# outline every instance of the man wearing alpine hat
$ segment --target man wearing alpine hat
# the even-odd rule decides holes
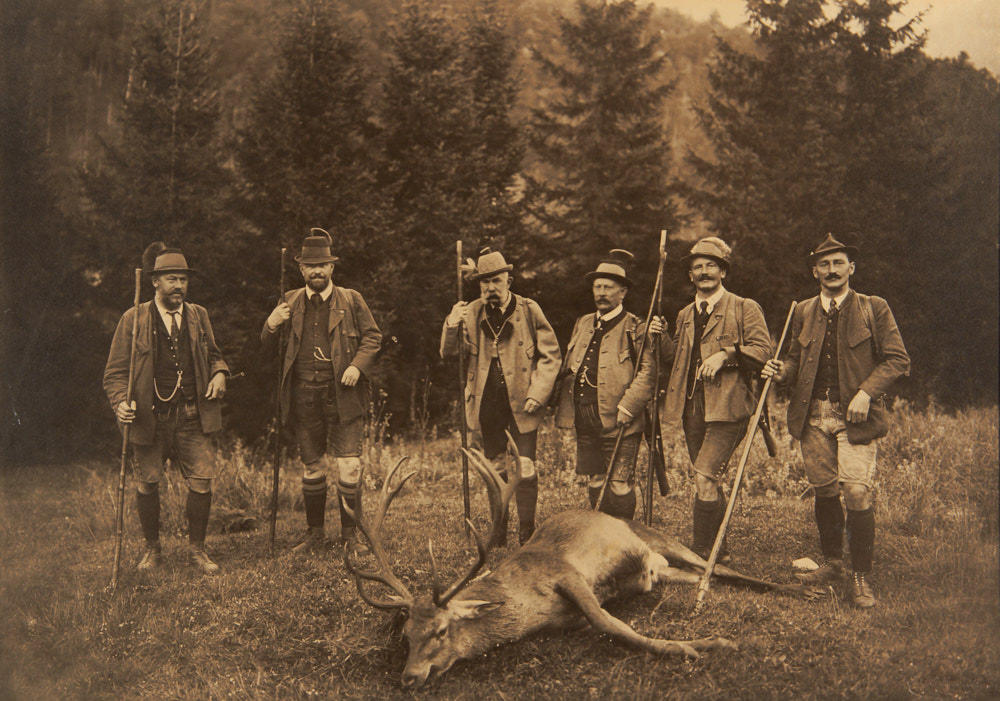
[[[103,387],[120,424],[132,424],[129,439],[139,480],[136,497],[137,513],[147,546],[137,568],[148,571],[161,565],[159,484],[167,457],[178,468],[188,485],[186,512],[189,534],[189,555],[193,565],[208,575],[220,570],[207,554],[204,545],[211,503],[211,487],[215,466],[210,434],[222,429],[221,404],[229,369],[215,341],[213,329],[206,308],[186,301],[189,277],[194,273],[180,250],[155,241],[143,253],[143,266],[155,290],[155,299],[124,312],[115,331],[103,377]],[[126,403],[133,321],[136,325],[136,349],[134,373],[134,400]]]
[[[812,274],[819,284],[819,294],[798,304],[791,321],[788,351],[783,360],[768,360],[761,374],[792,386],[787,418],[789,434],[800,440],[805,470],[815,495],[814,510],[823,558],[820,568],[800,577],[804,583],[817,584],[839,581],[845,572],[842,552],[845,518],[840,496],[847,508],[846,529],[851,559],[851,599],[858,608],[871,608],[877,603],[870,583],[874,548],[873,477],[876,463],[877,441],[888,429],[881,398],[897,379],[909,374],[910,361],[891,310],[883,298],[854,292],[849,281],[855,270],[856,247],[842,243],[830,234],[808,255]]]
[[[519,521],[519,542],[524,544],[534,532],[538,485],[536,461],[537,433],[558,372],[561,356],[557,339],[540,306],[534,301],[511,291],[513,265],[507,263],[502,253],[485,248],[480,252],[472,278],[479,283],[481,296],[473,302],[456,302],[443,324],[439,353],[444,358],[458,354],[461,343],[469,357],[464,394],[466,417],[470,429],[480,438],[485,456],[492,461],[500,474],[505,475],[503,456],[508,451],[506,430],[513,436],[521,461],[522,480],[515,492]],[[501,545],[506,542],[506,513],[494,544]]]
[[[260,335],[264,348],[278,344],[280,326],[290,320],[291,330],[283,353],[280,392],[281,412],[292,424],[303,467],[301,482],[307,529],[304,538],[291,549],[296,552],[321,550],[325,545],[325,508],[328,489],[325,456],[331,454],[337,466],[341,542],[357,539],[355,515],[361,513],[360,461],[368,385],[366,375],[370,372],[380,348],[382,335],[362,295],[355,290],[336,286],[332,281],[333,265],[340,259],[331,253],[331,237],[324,229],[313,228],[303,242],[300,255],[295,257],[306,286],[288,292],[267,318]]]
[[[740,297],[726,290],[722,283],[730,269],[731,248],[719,237],[705,237],[696,242],[682,261],[695,290],[695,299],[678,313],[674,337],[676,349],[661,418],[666,424],[681,424],[693,467],[696,491],[694,504],[692,549],[704,558],[708,557],[725,513],[726,504],[720,488],[720,481],[733,452],[739,444],[755,407],[755,398],[741,371],[741,366],[752,365],[755,373],[772,354],[772,345],[761,307],[755,301]],[[722,550],[721,561],[729,560],[728,553]],[[651,330],[659,331],[659,321]]]
[[[560,428],[575,428],[577,447],[577,474],[589,476],[588,492],[592,508],[596,504],[607,476],[610,480],[600,507],[602,511],[618,518],[632,519],[635,510],[634,471],[640,441],[645,424],[645,409],[653,393],[654,375],[652,343],[645,344],[641,363],[637,357],[644,333],[644,321],[624,309],[623,302],[631,286],[627,270],[633,254],[614,248],[585,278],[591,287],[596,311],[580,317],[575,323],[564,362],[556,422]],[[661,362],[669,364],[674,347],[665,334],[660,334]],[[619,429],[625,431],[612,465],[609,469]]]

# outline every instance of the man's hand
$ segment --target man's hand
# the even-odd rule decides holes
[[[777,382],[782,382],[785,378],[785,372],[786,370],[784,361],[773,359],[768,359],[761,370],[761,377],[765,379],[772,378]]]
[[[666,331],[666,322],[664,318],[659,316],[653,316],[649,326],[649,332],[651,336],[658,336]]]
[[[625,426],[629,424],[633,421],[633,417],[627,412],[623,409],[619,407],[617,412],[616,423],[617,426]]]
[[[211,400],[220,399],[225,395],[226,389],[226,376],[224,372],[217,372],[211,379],[209,383],[205,394],[205,398]]]
[[[534,414],[542,405],[538,402],[531,398],[527,398],[524,404],[524,411],[529,414]]]
[[[446,325],[451,328],[456,327],[459,325],[464,315],[468,303],[464,301],[458,301],[453,307],[446,320]]]
[[[698,375],[706,381],[713,380],[728,358],[726,351],[719,351],[711,356],[702,363],[698,370]]]
[[[852,423],[859,423],[863,422],[867,419],[870,406],[871,398],[864,390],[859,390],[852,399],[847,409],[846,416],[846,421]]]
[[[357,383],[361,374],[359,369],[355,366],[349,365],[344,372],[341,379],[341,384],[347,387],[354,387]]]
[[[266,323],[270,331],[276,330],[279,326],[290,318],[290,308],[288,304],[283,301],[276,306],[267,319]]]
[[[124,401],[120,402],[115,411],[118,421],[124,424],[129,424],[133,422],[135,418],[135,399],[130,404]]]

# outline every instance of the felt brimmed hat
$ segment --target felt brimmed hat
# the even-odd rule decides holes
[[[635,257],[629,251],[622,249],[612,249],[601,261],[595,270],[586,274],[585,278],[587,282],[592,284],[594,280],[599,278],[610,279],[628,287],[632,284],[628,277],[628,266]]]
[[[704,257],[712,259],[719,263],[727,272],[730,267],[731,248],[721,238],[710,236],[701,239],[694,244],[689,253],[681,258],[681,262],[688,267],[693,259],[699,257]]]
[[[329,233],[321,228],[315,227],[310,230],[310,234],[303,241],[300,255],[295,257],[296,262],[309,265],[318,265],[337,262],[340,257],[333,256],[331,252],[332,239]]]
[[[481,279],[495,275],[502,272],[509,272],[513,270],[513,265],[508,263],[500,251],[493,251],[491,248],[487,247],[482,249],[476,263],[476,269],[469,277],[470,280],[477,281]]]
[[[162,241],[155,241],[144,250],[142,258],[144,272],[149,276],[170,273],[177,273],[194,274],[196,271],[189,267],[183,254],[180,249],[166,246]]]
[[[858,251],[857,247],[840,242],[829,232],[822,243],[809,253],[809,260],[810,264],[814,263],[820,257],[837,252],[845,252],[850,260],[854,260]]]

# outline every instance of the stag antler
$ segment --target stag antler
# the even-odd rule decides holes
[[[350,555],[352,545],[350,541],[345,544],[343,556],[346,568],[355,578],[359,594],[365,602],[377,608],[390,609],[410,609],[415,599],[403,582],[394,574],[388,565],[380,535],[381,526],[389,506],[405,484],[416,472],[412,471],[405,475],[393,489],[390,485],[396,473],[408,457],[402,457],[388,474],[382,487],[379,505],[372,523],[360,513],[356,514],[348,508],[348,512],[354,517],[359,528],[367,540],[378,569],[363,569],[351,562]],[[377,599],[367,596],[362,583],[365,580],[378,582],[394,590],[399,597]],[[363,485],[364,466],[362,467],[358,485]]]
[[[497,529],[505,526],[503,516],[518,484],[522,481],[521,458],[512,435],[507,431],[508,445],[515,456],[515,470],[509,481],[504,480],[481,451],[462,448],[462,452],[469,458],[470,463],[485,483],[490,506],[491,524],[487,537],[483,539],[470,520],[466,521],[475,539],[477,548],[477,559],[463,576],[457,580],[443,593],[437,580],[433,550],[429,542],[434,603],[438,606],[444,606],[475,577],[486,563],[488,552],[487,543],[493,543]]]

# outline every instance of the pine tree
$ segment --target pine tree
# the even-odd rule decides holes
[[[541,259],[562,261],[558,268],[549,267],[547,278],[555,285],[563,284],[595,264],[609,248],[627,248],[645,258],[654,256],[661,228],[673,228],[675,217],[668,186],[670,151],[663,115],[664,101],[673,86],[663,78],[665,54],[658,48],[658,36],[649,36],[648,24],[652,6],[640,11],[632,1],[596,2],[576,1],[576,18],[559,17],[560,41],[566,59],[559,60],[534,52],[539,65],[555,87],[546,105],[533,111],[530,142],[542,165],[529,180],[530,211],[543,227],[545,234],[531,244]],[[640,265],[640,279],[652,273]]]
[[[492,77],[504,74],[502,53],[495,52],[499,36],[480,33],[472,57],[465,50],[463,27],[457,18],[424,2],[407,3],[391,31],[389,64],[383,86],[384,153],[379,185],[387,197],[392,241],[383,251],[382,269],[391,280],[385,287],[388,329],[399,345],[386,351],[393,368],[395,386],[389,393],[396,401],[409,396],[409,417],[416,420],[425,381],[450,388],[452,376],[441,367],[437,355],[440,323],[455,300],[454,241],[475,242],[510,218],[505,182],[516,158],[508,155],[512,136],[505,126],[505,88]],[[444,399],[436,393],[431,399],[436,404]],[[478,57],[493,57],[489,63]]]
[[[151,6],[136,30],[132,51],[132,64],[125,94],[120,135],[106,143],[103,159],[82,173],[85,192],[93,207],[93,221],[88,243],[113,291],[116,308],[129,297],[131,270],[138,264],[141,251],[151,241],[160,239],[181,247],[194,260],[221,262],[217,253],[229,243],[226,236],[232,229],[229,211],[231,178],[223,163],[218,134],[219,115],[211,69],[212,50],[204,36],[204,5],[186,0],[173,0]],[[224,272],[217,269],[198,284],[198,296],[203,300],[221,297]]]
[[[378,210],[374,181],[377,156],[377,134],[368,93],[371,79],[356,30],[343,21],[331,0],[300,0],[284,19],[277,70],[253,98],[247,126],[241,131],[238,155],[254,222],[261,230],[261,240],[273,246],[272,254],[282,245],[295,248],[311,227],[320,226],[330,231],[347,270],[365,268],[378,244],[370,239]]]

